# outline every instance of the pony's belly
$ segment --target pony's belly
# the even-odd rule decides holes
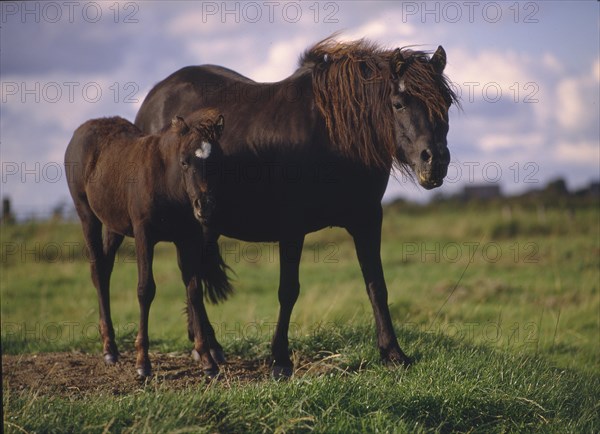
[[[251,204],[240,201],[222,201],[214,220],[219,233],[229,237],[251,242],[275,242],[283,239],[313,232],[329,226],[344,226],[348,214],[344,211],[348,208],[337,201],[330,198],[327,202],[311,200],[305,197],[290,196],[287,201],[264,197],[260,200],[255,198]]]

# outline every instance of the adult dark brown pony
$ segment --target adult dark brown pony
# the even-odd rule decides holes
[[[89,120],[76,130],[66,150],[65,163],[69,189],[82,225],[90,256],[92,280],[97,290],[100,308],[100,329],[103,342],[104,357],[107,363],[116,363],[119,355],[110,313],[109,282],[117,250],[125,236],[134,236],[138,263],[138,296],[140,307],[140,325],[136,341],[137,357],[136,367],[140,376],[150,376],[151,366],[148,354],[148,318],[150,306],[155,294],[155,285],[152,272],[153,248],[158,241],[172,241],[176,245],[179,264],[187,291],[191,337],[195,343],[194,352],[202,355],[209,346],[218,359],[220,348],[217,342],[207,342],[206,336],[214,336],[214,331],[201,329],[205,326],[203,304],[197,301],[203,294],[202,282],[208,298],[214,301],[224,298],[230,290],[220,257],[210,253],[207,240],[217,186],[214,174],[221,172],[218,168],[222,155],[218,142],[223,130],[223,117],[210,110],[201,110],[183,118],[176,116],[162,132],[152,135],[145,135],[133,124],[119,117]],[[200,273],[202,261],[206,265]],[[103,240],[102,225],[105,229]]]
[[[273,370],[274,376],[290,376],[293,368],[288,351],[288,331],[291,313],[299,293],[298,269],[305,234],[329,226],[345,227],[353,238],[375,318],[379,350],[383,361],[407,365],[411,361],[399,347],[387,304],[387,292],[380,256],[382,212],[381,201],[393,166],[416,173],[419,184],[428,189],[441,186],[450,158],[447,146],[448,108],[457,99],[443,73],[447,58],[441,46],[431,57],[423,52],[404,49],[386,50],[364,40],[339,43],[330,38],[317,44],[304,53],[295,74],[277,83],[257,83],[229,69],[211,65],[186,67],[174,73],[155,86],[143,102],[135,122],[142,131],[151,132],[159,131],[175,113],[188,113],[203,107],[216,107],[227,119],[228,127],[221,138],[224,159],[213,223],[217,233],[247,241],[271,241],[280,243],[279,317],[272,344]],[[205,369],[213,369],[215,364],[207,351],[203,356]]]

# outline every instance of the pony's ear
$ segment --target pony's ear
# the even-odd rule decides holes
[[[214,124],[214,130],[216,141],[217,139],[218,141],[222,134],[224,127],[224,119],[223,115],[219,115],[217,119]]]
[[[178,116],[176,116],[172,119],[171,124],[171,129],[175,132],[181,135],[186,134],[189,130],[189,128],[182,117]]]
[[[405,60],[404,56],[401,51],[400,48],[396,48],[393,53],[390,59],[390,66],[392,73],[395,77],[399,77],[403,74],[407,64]]]
[[[446,55],[445,51],[442,46],[438,46],[436,51],[430,59],[430,63],[438,74],[442,73],[446,65]]]

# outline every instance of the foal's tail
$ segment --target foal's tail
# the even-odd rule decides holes
[[[204,290],[205,299],[211,303],[214,304],[224,301],[234,292],[228,275],[228,271],[233,271],[224,262],[220,254],[218,244],[216,243],[209,243],[205,248],[205,257],[203,269],[201,277]]]

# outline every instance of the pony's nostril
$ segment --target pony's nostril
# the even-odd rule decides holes
[[[199,199],[195,199],[193,202],[193,205],[195,209],[201,209],[201,203]]]
[[[432,158],[432,154],[430,150],[427,149],[422,151],[420,156],[422,161],[426,163],[431,163]]]

